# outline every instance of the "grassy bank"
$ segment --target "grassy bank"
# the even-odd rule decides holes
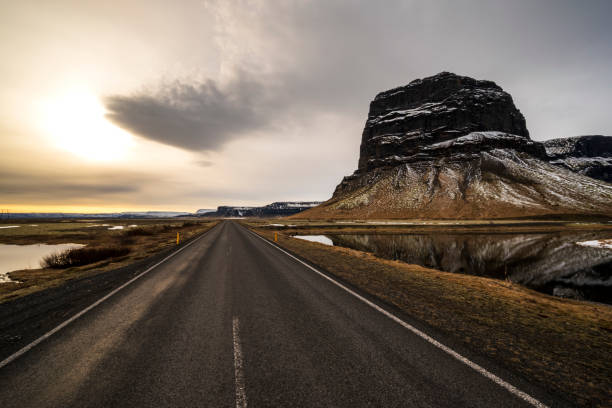
[[[384,260],[367,253],[339,247],[332,247],[292,238],[283,230],[278,236],[280,245],[317,266],[339,277],[366,292],[377,297],[462,343],[475,352],[486,355],[499,363],[581,406],[606,406],[612,399],[612,308],[608,306],[551,297],[508,282],[473,276],[447,273],[394,261]],[[274,233],[270,228],[254,228],[255,232],[271,240]]]
[[[542,233],[576,231],[608,231],[612,232],[612,222],[542,220],[532,219],[510,220],[402,220],[363,220],[353,221],[277,219],[251,219],[245,222],[250,227],[282,231],[288,235],[305,233],[312,234],[340,233],[345,234],[368,234],[374,232],[378,234],[419,233],[439,232],[442,228],[445,232],[460,233]]]
[[[164,220],[115,220],[93,221],[84,220],[79,222],[31,222],[27,224],[14,224],[20,228],[0,229],[0,243],[21,245],[43,243],[47,244],[68,243],[77,243],[87,245],[81,250],[69,251],[50,257],[46,268],[21,270],[9,273],[9,277],[18,282],[0,283],[0,303],[9,300],[51,287],[60,285],[69,280],[88,276],[122,267],[151,256],[163,250],[176,245],[176,236],[179,232],[182,242],[213,227],[218,221]],[[124,226],[123,230],[109,228]]]

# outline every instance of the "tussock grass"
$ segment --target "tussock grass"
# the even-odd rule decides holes
[[[150,236],[155,234],[155,232],[154,227],[133,227],[135,228],[130,228],[124,231],[123,235],[128,237],[133,236]]]
[[[123,231],[123,236],[152,236],[157,234],[169,232],[174,231],[180,231],[181,229],[202,226],[203,224],[196,222],[192,222],[188,221],[181,224],[169,224],[146,226],[133,227]]]
[[[121,246],[123,247],[97,247],[89,248],[89,247],[69,249],[46,256],[41,262],[41,267],[46,268],[60,269],[91,264],[97,262],[127,255],[130,251],[129,247]]]

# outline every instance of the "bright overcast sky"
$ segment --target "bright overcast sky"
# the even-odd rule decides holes
[[[356,169],[360,139],[370,100],[379,92],[443,70],[494,81],[510,93],[525,116],[533,140],[588,134],[612,134],[612,43],[612,1],[515,0],[485,1],[288,1],[179,1],[155,0],[133,1],[18,1],[0,0],[0,142],[0,208],[22,211],[194,210],[222,205],[258,205],[283,200],[326,200],[339,181]]]

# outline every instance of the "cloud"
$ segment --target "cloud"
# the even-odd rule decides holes
[[[118,125],[147,139],[193,151],[219,151],[229,142],[263,130],[276,134],[278,138],[287,137],[286,124],[308,128],[321,115],[349,116],[363,126],[369,102],[378,92],[405,84],[416,78],[433,75],[443,70],[496,81],[514,96],[536,138],[545,138],[560,120],[538,109],[544,96],[532,83],[545,81],[554,71],[561,82],[588,67],[588,63],[608,54],[610,45],[600,40],[609,30],[602,16],[611,8],[604,3],[596,3],[577,14],[575,5],[557,0],[544,4],[526,2],[519,7],[510,7],[504,1],[458,3],[451,0],[429,3],[390,0],[384,7],[369,1],[297,2],[287,1],[273,2],[210,0],[205,3],[216,21],[214,36],[208,40],[208,48],[216,46],[219,52],[219,79],[200,81],[188,79],[158,85],[155,90],[128,95],[116,95],[105,98],[110,119]],[[588,55],[583,55],[579,67],[568,65],[568,50],[578,57],[585,43],[590,44]],[[583,85],[577,84],[566,92],[570,99]],[[579,133],[576,125],[564,122],[563,127]],[[609,123],[607,117],[599,114],[599,123]],[[580,27],[573,27],[569,21],[580,21]],[[593,122],[592,115],[581,113],[588,121]]]
[[[265,84],[243,72],[237,72],[235,78],[223,86],[212,80],[190,83],[179,81],[161,84],[154,92],[142,92],[130,95],[113,95],[105,98],[105,104],[108,111],[107,118],[119,126],[145,138],[165,144],[193,151],[217,151],[226,143],[243,135],[248,132],[266,127],[270,122],[268,96]]]
[[[34,200],[38,202],[45,202],[56,200],[80,201],[84,199],[102,199],[114,196],[137,194],[142,191],[142,186],[153,182],[153,178],[145,175],[127,174],[123,172],[96,172],[89,174],[76,175],[71,173],[62,173],[52,174],[36,172],[18,172],[14,170],[3,168],[0,177],[0,189],[3,195],[3,200],[7,202],[20,202],[26,200]],[[117,183],[117,179],[121,179],[122,183]]]
[[[193,163],[201,167],[210,167],[214,165],[214,162],[208,160],[202,159],[203,160],[198,160]]]

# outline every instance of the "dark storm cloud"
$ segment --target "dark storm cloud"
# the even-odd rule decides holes
[[[108,112],[107,117],[116,124],[127,130],[151,140],[181,148],[198,151],[216,151],[225,143],[249,131],[260,129],[269,123],[269,117],[265,114],[267,106],[265,85],[242,73],[238,73],[239,77],[223,87],[211,80],[200,83],[187,83],[178,81],[162,85],[154,92],[129,95],[115,95],[104,98]]]

